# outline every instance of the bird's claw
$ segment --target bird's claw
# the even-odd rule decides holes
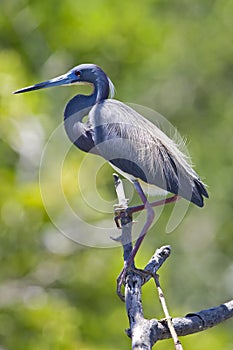
[[[133,273],[137,274],[143,278],[143,285],[146,281],[146,280],[148,277],[149,276],[153,277],[153,275],[150,271],[142,269],[140,269],[133,267],[135,268],[131,268],[132,272],[135,272]]]
[[[115,205],[114,208],[114,213],[115,215],[114,220],[117,227],[117,228],[121,229],[122,227],[121,222],[122,218],[126,217],[130,215],[131,216],[132,214],[130,210],[130,208],[126,208],[122,206],[118,205]]]
[[[117,279],[117,287],[116,291],[119,298],[124,302],[125,302],[125,298],[123,294],[122,293],[121,288],[122,290],[122,285],[124,284],[124,280],[125,280],[126,273],[125,269],[123,269]]]
[[[117,291],[116,289],[117,294],[122,301],[125,302],[125,297],[122,293],[122,286],[125,285],[125,281],[127,273],[130,271],[136,274],[141,276],[143,279],[143,285],[148,277],[154,275],[149,271],[141,269],[139,269],[133,266],[128,266],[126,265],[123,269],[119,275],[117,279]]]
[[[118,229],[121,229],[122,228],[120,223],[121,215],[122,214],[116,214],[116,211],[115,214],[114,220],[116,225]]]
[[[125,285],[125,281],[127,274],[132,268],[132,266],[129,266],[129,261],[126,261],[124,267],[119,275],[117,279],[117,291],[116,289],[117,294],[122,301],[125,302],[125,298],[123,294],[122,293],[122,285]]]
[[[121,204],[117,204],[115,205],[114,206],[114,213],[115,215],[114,220],[117,227],[117,228],[121,229],[122,228],[120,222],[123,209],[120,205]]]

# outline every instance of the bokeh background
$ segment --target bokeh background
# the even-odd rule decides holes
[[[0,171],[1,175],[0,198],[0,346],[0,350],[75,349],[129,349],[130,343],[124,332],[128,325],[124,307],[115,294],[115,280],[122,266],[122,252],[120,247],[105,249],[86,247],[67,239],[52,223],[41,198],[39,182],[40,161],[44,146],[52,133],[62,120],[62,112],[66,102],[76,93],[89,93],[90,89],[78,87],[63,87],[17,96],[10,94],[14,90],[61,74],[79,63],[96,63],[103,68],[116,85],[116,99],[148,106],[166,116],[185,138],[197,171],[208,185],[210,198],[203,209],[191,205],[183,221],[172,234],[164,234],[171,207],[165,208],[159,220],[149,234],[137,258],[137,266],[144,266],[157,247],[169,243],[172,247],[172,255],[161,271],[161,281],[172,316],[180,316],[219,304],[232,298],[233,282],[232,243],[233,153],[232,122],[233,43],[232,0],[199,0],[195,1],[181,0],[110,1],[104,0],[45,0],[1,0],[0,23],[0,144]],[[233,349],[232,321],[228,321],[213,329],[181,339],[186,349]],[[65,196],[70,203],[78,202],[77,172],[85,155],[71,146],[63,173],[63,185]],[[111,168],[104,164],[96,176],[96,184],[101,198],[108,203],[115,200]],[[164,317],[152,282],[143,288],[145,317]],[[53,214],[62,221],[63,216],[61,204],[48,171],[47,189]],[[87,210],[83,215],[86,223],[111,222],[112,212],[96,214]],[[84,172],[85,188],[90,187],[92,169],[90,164]],[[172,342],[168,340],[157,344],[158,349],[173,348]],[[55,155],[50,167],[57,162]],[[84,228],[76,226],[77,231]]]

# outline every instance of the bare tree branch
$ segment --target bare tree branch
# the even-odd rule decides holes
[[[164,319],[160,320],[154,319],[149,320],[144,317],[141,296],[141,291],[143,284],[147,283],[153,275],[154,277],[158,270],[170,255],[171,251],[170,246],[164,246],[157,249],[143,271],[132,269],[127,272],[125,280],[125,298],[121,298],[125,303],[129,320],[130,328],[126,331],[132,342],[132,350],[150,350],[155,343],[160,340],[171,338],[171,333],[168,326],[168,320]],[[171,319],[177,336],[184,336],[202,331],[212,327],[232,317],[233,317],[233,299],[219,306],[193,313],[189,313],[184,317]],[[121,229],[121,235],[114,239],[122,243],[124,255],[124,263],[126,262],[132,250],[132,216],[128,208],[128,202],[125,196],[123,186],[118,176],[114,174],[114,180],[119,202],[115,207],[115,220],[117,224]],[[118,295],[121,297],[121,291],[117,290]],[[177,346],[181,344],[176,340]],[[122,222],[120,227],[118,221]],[[173,336],[174,343],[175,341]]]
[[[130,326],[130,330],[127,331],[128,335],[132,338],[132,349],[151,349],[152,343],[152,339],[157,336],[155,331],[158,325],[157,320],[148,320],[144,318],[142,305],[141,294],[141,289],[146,280],[149,280],[150,276],[138,273],[138,271],[134,272],[132,269],[127,275],[125,283],[125,296],[126,308],[129,320]],[[147,266],[147,271],[154,274],[166,260],[170,254],[170,246],[165,246],[157,250],[150,261]]]
[[[173,318],[172,321],[176,330],[176,331],[179,336],[183,336],[203,331],[209,328],[213,327],[226,320],[233,317],[233,300],[225,303],[218,306],[192,313],[187,314],[184,318]],[[157,335],[156,340],[161,340],[170,338],[171,336],[166,323],[166,320],[159,321],[155,331]]]

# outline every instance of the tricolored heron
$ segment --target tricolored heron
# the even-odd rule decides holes
[[[94,89],[92,94],[88,96],[78,94],[66,104],[64,115],[64,123],[67,134],[73,144],[83,151],[92,153],[102,156],[116,169],[127,178],[131,180],[143,203],[142,207],[147,209],[147,220],[126,264],[125,269],[131,265],[136,253],[152,222],[154,217],[153,205],[148,202],[141,186],[140,181],[160,188],[175,195],[166,199],[164,203],[175,201],[178,197],[182,197],[200,207],[203,207],[203,196],[209,197],[205,187],[197,174],[192,168],[187,158],[172,139],[171,139],[156,126],[125,104],[112,98],[114,94],[114,87],[111,81],[101,68],[93,64],[82,64],[75,67],[63,75],[53,79],[15,91],[15,94],[56,86],[83,83],[92,84]],[[87,121],[83,123],[83,118],[88,115]]]

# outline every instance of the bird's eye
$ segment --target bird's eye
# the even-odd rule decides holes
[[[75,71],[75,75],[78,77],[82,76],[81,75],[81,72],[79,71]]]

